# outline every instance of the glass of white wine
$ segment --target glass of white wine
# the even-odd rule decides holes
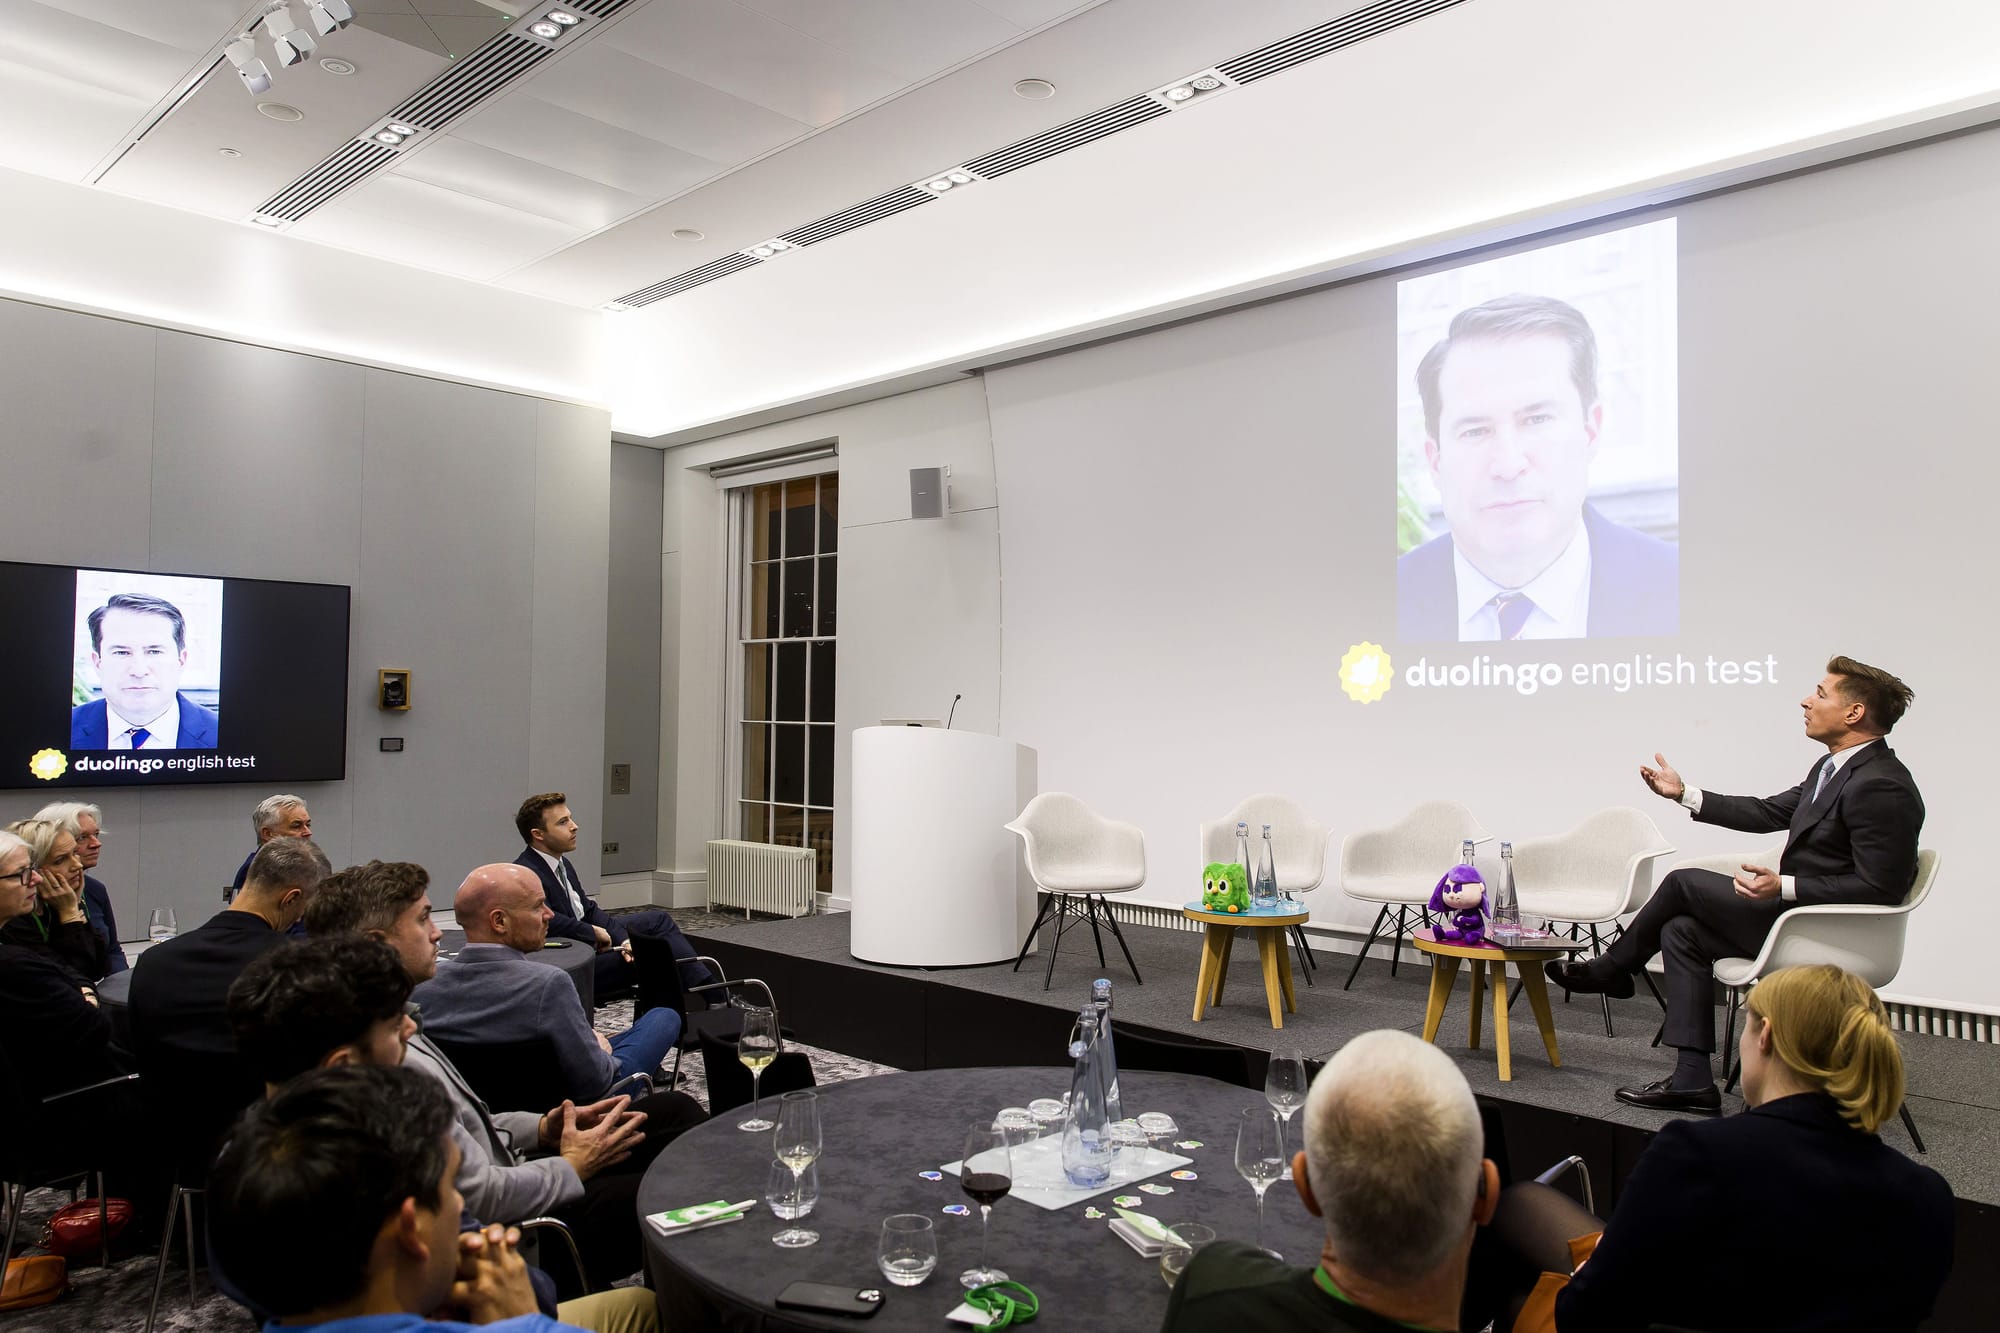
[[[784,1093],[780,1101],[773,1139],[776,1158],[790,1168],[796,1180],[821,1155],[822,1131],[817,1093],[811,1089]],[[812,1245],[820,1239],[817,1232],[794,1225],[775,1235],[772,1242],[784,1248],[797,1248]]]
[[[752,1132],[770,1132],[774,1127],[774,1122],[760,1116],[761,1094],[761,1074],[775,1059],[781,1048],[781,1039],[775,1010],[768,1007],[749,1006],[743,1009],[743,1024],[738,1043],[738,1058],[751,1071],[753,1079],[753,1104],[751,1117],[739,1123],[737,1129]]]
[[[151,910],[149,921],[149,939],[155,943],[176,937],[178,930],[175,910],[170,907]]]

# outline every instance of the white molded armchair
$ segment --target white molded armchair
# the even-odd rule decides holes
[[[1046,792],[1033,798],[1018,818],[1003,827],[1022,838],[1026,866],[1043,899],[1013,967],[1017,972],[1050,909],[1055,927],[1045,978],[1045,990],[1050,986],[1062,934],[1081,919],[1089,922],[1102,968],[1105,961],[1098,925],[1100,913],[1119,944],[1136,983],[1143,984],[1117,922],[1103,901],[1103,895],[1133,891],[1145,882],[1146,870],[1143,834],[1137,826],[1100,817],[1076,796],[1060,792]]]
[[[1261,793],[1245,798],[1223,819],[1201,824],[1202,864],[1236,862],[1235,830],[1239,822],[1249,825],[1253,866],[1261,855],[1262,827],[1271,825],[1274,866],[1279,892],[1294,897],[1315,891],[1324,880],[1331,828],[1313,821],[1297,803],[1279,794]],[[1294,926],[1291,933],[1309,986],[1316,965],[1302,926]]]
[[[1380,905],[1380,910],[1343,988],[1350,987],[1368,951],[1394,913],[1391,976],[1397,969],[1403,937],[1427,919],[1425,909],[1438,877],[1455,863],[1459,847],[1466,839],[1485,840],[1488,836],[1466,807],[1454,801],[1432,801],[1419,806],[1395,824],[1383,829],[1348,833],[1341,845],[1340,874],[1342,892],[1358,901]]]

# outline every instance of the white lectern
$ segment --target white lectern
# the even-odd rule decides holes
[[[987,964],[1014,958],[1035,915],[1036,897],[1015,836],[1004,828],[1037,793],[1037,752],[995,736],[934,728],[881,726],[853,732],[851,797],[851,956],[883,965],[933,967]]]

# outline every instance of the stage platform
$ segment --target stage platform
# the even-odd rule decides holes
[[[784,921],[760,921],[690,932],[701,952],[717,955],[731,976],[757,975],[773,986],[786,1025],[801,1041],[902,1069],[1003,1065],[1069,1066],[1064,1044],[1077,1008],[1098,975],[1113,980],[1117,1021],[1169,1039],[1215,1041],[1247,1050],[1258,1081],[1270,1051],[1294,1047],[1320,1058],[1361,1032],[1383,1027],[1421,1032],[1429,978],[1425,961],[1406,945],[1396,977],[1380,945],[1347,991],[1340,988],[1354,956],[1321,951],[1313,985],[1297,984],[1298,1010],[1280,1031],[1271,1028],[1253,943],[1238,934],[1223,1005],[1195,1023],[1191,1017],[1201,934],[1128,924],[1122,927],[1145,984],[1135,985],[1113,941],[1106,938],[1108,966],[1100,967],[1086,931],[1065,938],[1051,990],[1043,990],[1045,957],[981,967],[932,970],[880,967],[850,957],[848,917],[839,913]],[[1618,1103],[1613,1089],[1666,1076],[1673,1052],[1649,1046],[1661,1012],[1642,986],[1638,998],[1611,1002],[1615,1036],[1606,1037],[1597,998],[1552,996],[1562,1067],[1551,1069],[1524,1000],[1511,1010],[1512,1081],[1498,1080],[1489,1003],[1481,1050],[1465,1046],[1469,984],[1462,972],[1438,1038],[1504,1128],[1508,1171],[1523,1178],[1574,1152],[1589,1162],[1601,1211],[1615,1207],[1619,1187],[1665,1116]],[[1988,1328],[2000,1300],[2000,1273],[1976,1258],[2000,1245],[2000,1046],[1942,1038],[1903,1036],[1911,1112],[1929,1151],[1918,1157],[1900,1122],[1883,1128],[1884,1139],[1943,1174],[1959,1199],[1958,1265],[1931,1329]],[[1062,1094],[1067,1074],[1052,1073],[1045,1086],[1024,1087],[1022,1098]],[[1741,1098],[1725,1097],[1726,1113],[1742,1109]]]

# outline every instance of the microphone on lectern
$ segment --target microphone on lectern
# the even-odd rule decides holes
[[[951,709],[948,714],[946,730],[950,730],[952,719],[955,715],[955,710],[957,702],[963,697],[962,694],[955,694]]]

